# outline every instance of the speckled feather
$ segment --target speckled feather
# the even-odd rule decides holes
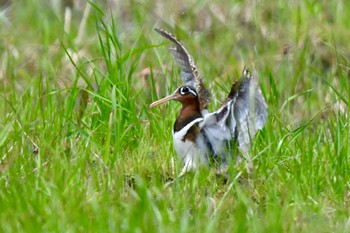
[[[158,29],[154,29],[161,35],[174,43],[174,47],[171,47],[170,50],[175,58],[178,64],[181,68],[181,76],[185,84],[186,85],[195,87],[197,92],[200,106],[200,110],[207,109],[208,105],[210,101],[210,94],[208,90],[204,86],[202,79],[194,62],[193,58],[179,40],[175,36],[168,32],[162,29]]]

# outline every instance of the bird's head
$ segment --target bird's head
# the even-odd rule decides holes
[[[158,105],[166,102],[170,100],[175,100],[180,102],[183,104],[190,104],[196,102],[198,102],[198,95],[196,91],[193,87],[189,86],[182,86],[178,88],[177,88],[174,93],[161,99],[154,102],[150,105],[150,108],[152,108]]]

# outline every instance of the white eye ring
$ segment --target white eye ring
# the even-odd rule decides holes
[[[186,87],[181,87],[180,90],[180,94],[183,95],[184,95],[189,92],[189,89]]]
[[[186,93],[191,93],[195,96],[197,96],[197,93],[190,88],[188,87],[181,87],[180,90],[180,94],[183,95],[188,94]]]

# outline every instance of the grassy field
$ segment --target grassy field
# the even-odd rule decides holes
[[[350,2],[345,0],[333,1],[269,1],[180,1],[170,4],[159,0],[143,1],[93,1],[27,0],[10,2],[1,6],[0,29],[0,232],[350,232],[350,127],[349,122],[350,80],[350,20]],[[167,49],[171,45],[154,31],[155,26],[175,33],[184,43],[195,59],[206,84],[214,96],[210,108],[216,110],[245,65],[255,71],[269,106],[269,117],[265,128],[256,135],[248,161],[239,165],[231,163],[228,181],[216,176],[213,169],[203,168],[165,187],[165,183],[175,178],[182,168],[172,145],[171,130],[180,105],[174,102],[152,110],[148,107],[151,102],[170,93],[181,84],[178,67]],[[253,165],[251,171],[246,168],[248,164]]]

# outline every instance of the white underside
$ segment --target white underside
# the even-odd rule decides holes
[[[200,165],[208,165],[208,161],[206,157],[205,145],[202,137],[198,136],[195,143],[187,140],[185,141],[182,140],[185,135],[190,128],[195,124],[203,121],[203,118],[199,118],[187,124],[182,130],[175,133],[173,131],[174,146],[176,151],[180,158],[183,162],[184,166],[182,173],[186,171],[193,170],[197,169]]]

